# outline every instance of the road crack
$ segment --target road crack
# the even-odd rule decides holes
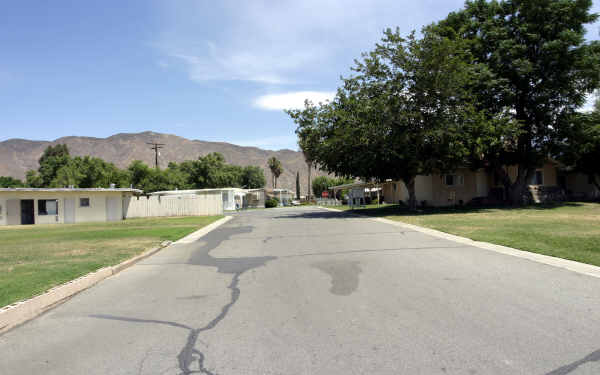
[[[163,320],[152,320],[99,314],[89,316],[95,318],[117,320],[136,323],[144,323],[161,324],[189,330],[186,343],[177,356],[178,365],[181,375],[199,374],[212,375],[218,375],[205,367],[206,354],[196,348],[200,334],[216,327],[228,314],[233,305],[238,301],[241,293],[239,286],[240,276],[247,271],[259,267],[276,258],[271,256],[261,257],[217,258],[210,255],[210,251],[214,249],[233,235],[252,232],[252,226],[244,226],[240,227],[221,227],[202,239],[206,242],[201,248],[192,252],[187,264],[200,266],[217,267],[217,272],[232,274],[233,276],[227,288],[231,291],[229,301],[221,307],[220,313],[207,324],[199,328],[194,328],[184,324]],[[198,243],[190,243],[181,246],[194,246]],[[192,369],[194,363],[197,363],[198,369]]]

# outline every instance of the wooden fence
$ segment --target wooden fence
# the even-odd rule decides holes
[[[125,219],[147,217],[184,216],[198,216],[223,215],[223,204],[221,192],[216,192],[199,195],[156,196],[147,196],[125,198],[123,202],[123,216]]]

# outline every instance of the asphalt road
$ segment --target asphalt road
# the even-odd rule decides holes
[[[82,293],[40,317],[0,336],[0,374],[326,374],[552,374],[600,374],[600,280],[562,269],[461,244],[363,218],[311,208],[294,208],[250,211],[236,214],[235,218],[195,243],[172,245],[152,257]]]

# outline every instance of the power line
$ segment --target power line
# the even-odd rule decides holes
[[[158,169],[158,159],[159,149],[163,148],[166,144],[163,144],[152,142],[146,144],[152,145],[151,149],[155,151],[155,169]]]

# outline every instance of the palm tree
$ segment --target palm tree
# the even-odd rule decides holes
[[[272,183],[273,189],[275,189],[277,185],[277,180],[282,173],[283,171],[281,162],[274,156],[268,159],[268,166],[271,171],[272,177]]]

